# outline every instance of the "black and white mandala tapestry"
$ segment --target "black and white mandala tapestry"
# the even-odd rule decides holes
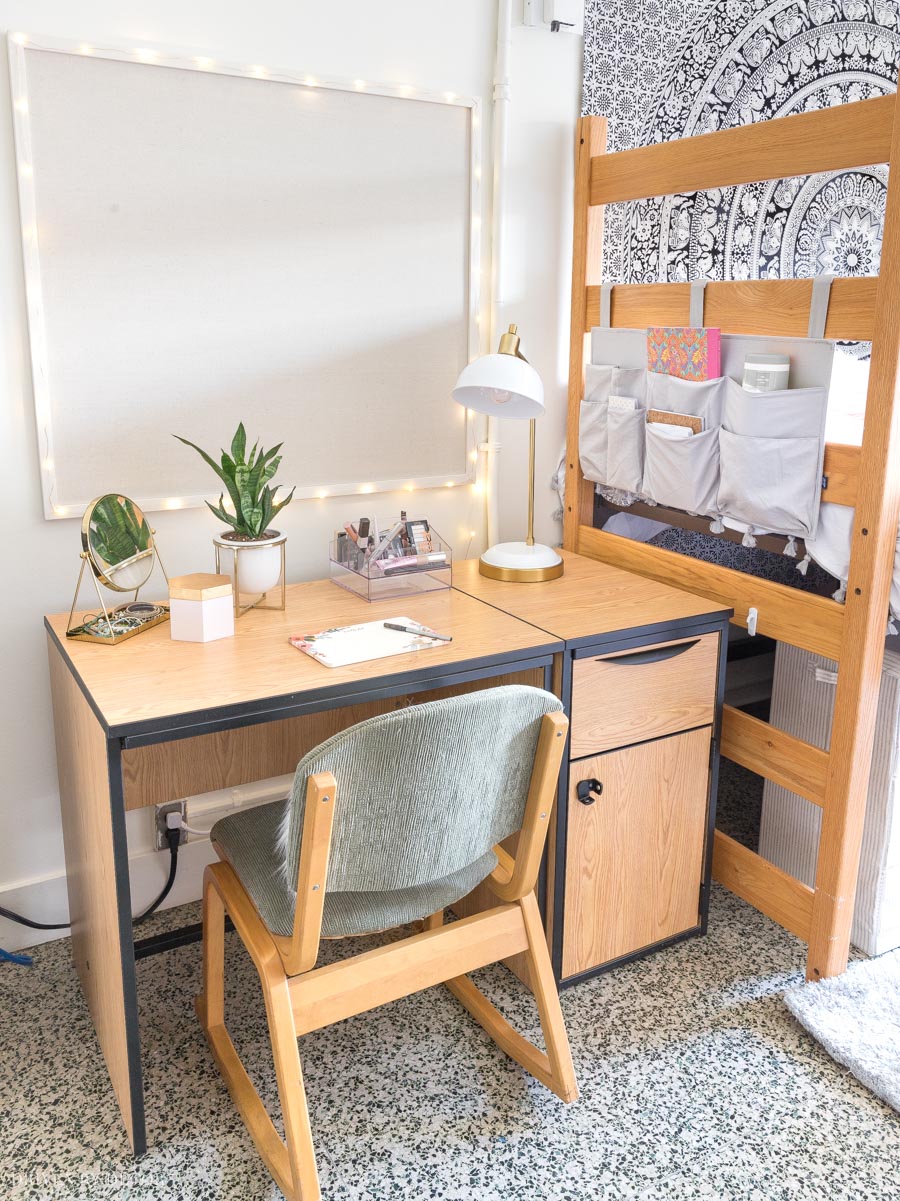
[[[895,91],[900,50],[899,0],[586,0],[583,112],[609,117],[609,150],[620,150],[878,96]],[[818,274],[869,275],[878,273],[888,167],[876,164],[868,168],[609,206],[605,221],[604,268],[605,278],[628,282],[805,277]]]

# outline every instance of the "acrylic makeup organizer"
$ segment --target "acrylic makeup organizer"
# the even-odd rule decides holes
[[[403,597],[451,588],[452,550],[432,526],[430,530],[431,552],[417,555],[412,548],[410,554],[398,555],[393,543],[371,552],[367,557],[348,536],[344,536],[333,540],[330,545],[330,578],[335,583],[369,602],[378,600]],[[403,561],[416,558],[416,564]]]

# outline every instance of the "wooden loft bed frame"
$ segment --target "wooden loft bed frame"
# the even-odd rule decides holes
[[[758,632],[839,661],[830,753],[727,705],[720,748],[727,757],[823,808],[815,887],[810,888],[717,830],[714,851],[714,878],[808,943],[807,979],[822,979],[846,969],[874,732],[900,497],[900,405],[895,404],[900,352],[900,124],[894,95],[608,155],[605,118],[581,117],[576,142],[573,266],[564,547],[728,604],[735,610],[734,623],[745,626],[749,606],[758,608]],[[593,485],[583,479],[579,461],[579,408],[584,389],[585,335],[599,322],[603,205],[612,203],[883,163],[898,163],[889,181],[880,277],[834,279],[824,336],[873,343],[862,447],[830,445],[826,448],[827,500],[856,508],[846,604],[593,529]],[[812,285],[809,280],[710,282],[705,291],[705,322],[729,333],[806,337]],[[688,325],[689,283],[615,286],[611,294],[611,326]]]

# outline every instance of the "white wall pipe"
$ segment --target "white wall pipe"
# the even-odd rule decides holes
[[[512,18],[512,0],[498,0],[497,35],[493,87],[492,131],[491,252],[491,295],[489,329],[489,352],[493,353],[498,345],[500,333],[500,312],[503,300],[502,277],[504,229],[504,193],[508,140],[508,114],[510,101],[509,70]],[[498,490],[500,439],[497,418],[488,418],[486,440],[481,447],[485,455],[485,477],[487,540],[488,547],[499,541],[499,503]]]

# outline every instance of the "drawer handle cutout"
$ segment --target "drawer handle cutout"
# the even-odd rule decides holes
[[[597,659],[596,662],[615,664],[638,665],[664,661],[678,656],[699,644],[700,638],[683,643],[669,646],[651,648],[610,658]]]
[[[578,800],[585,805],[590,805],[594,803],[602,793],[603,789],[603,784],[597,779],[592,778],[580,781],[576,787],[576,795]]]

